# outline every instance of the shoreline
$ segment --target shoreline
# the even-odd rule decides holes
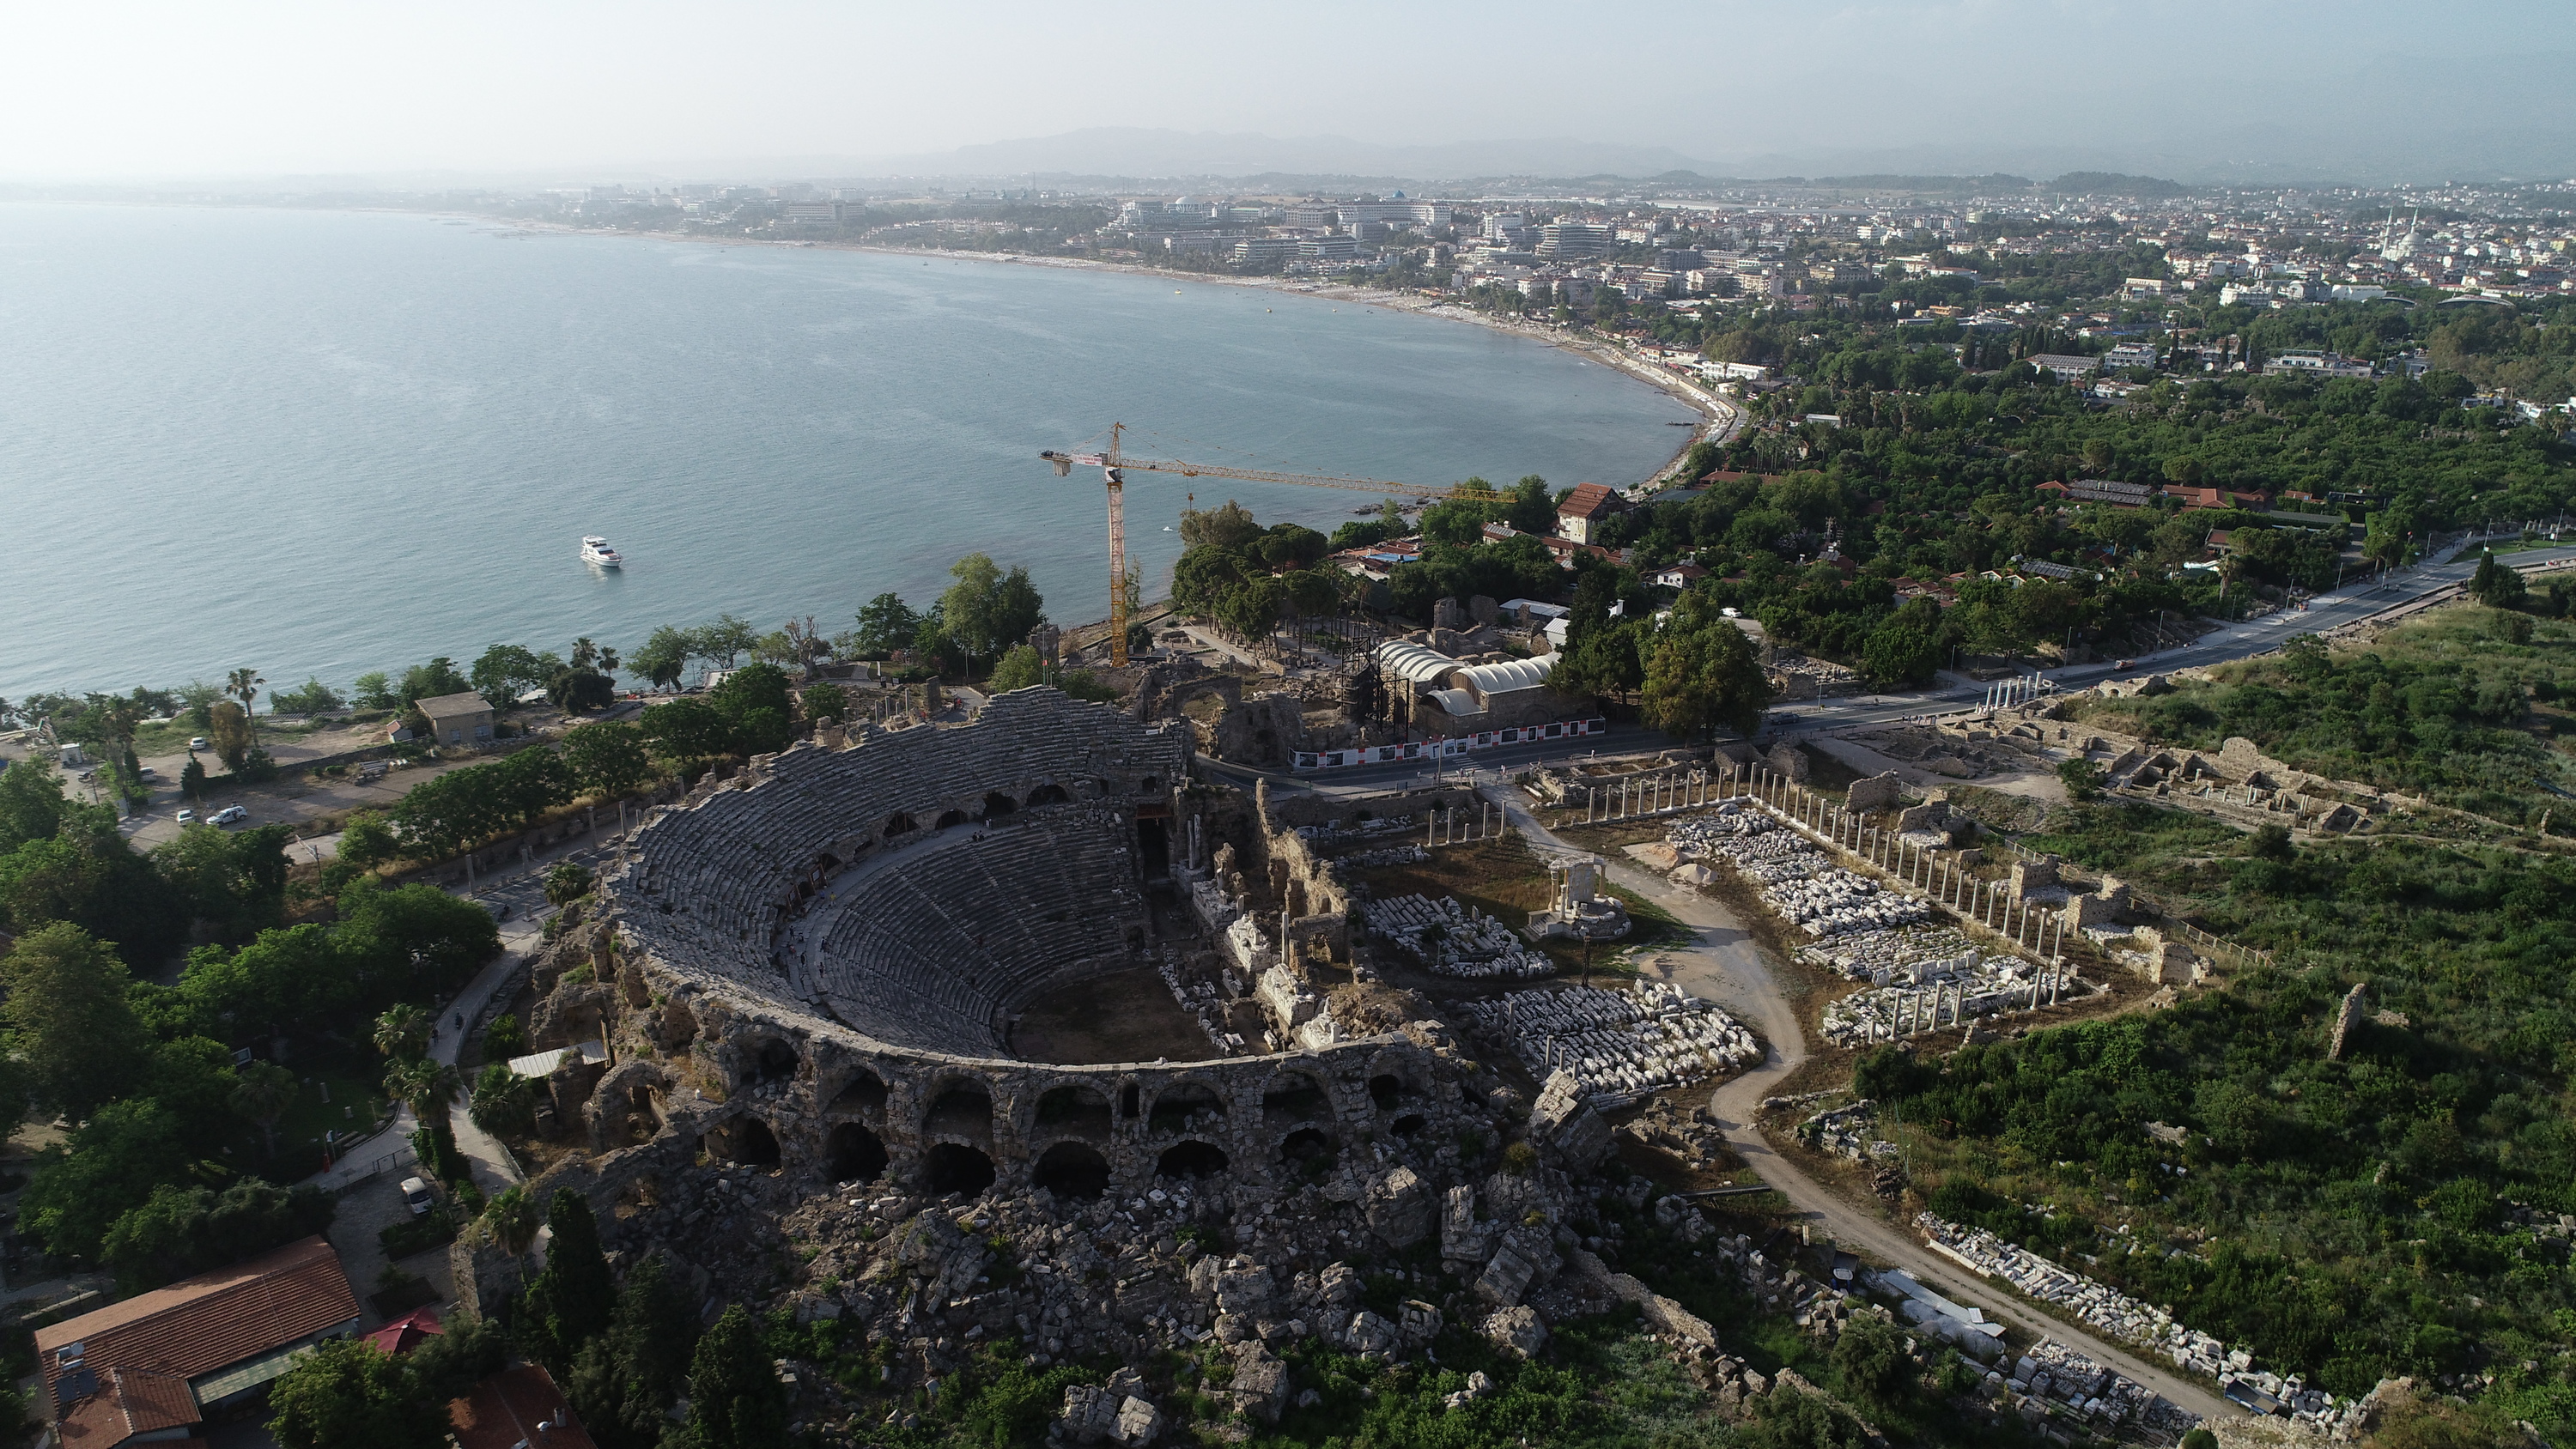
[[[1696,411],[1703,420],[1660,467],[1623,491],[1642,495],[1671,484],[1692,448],[1702,441],[1724,442],[1743,422],[1740,407],[1679,376],[1659,370],[1606,341],[1483,314],[1450,300],[1334,283],[1300,283],[1283,277],[1229,275],[1161,268],[1148,263],[919,247],[900,247],[848,241],[737,239],[658,231],[589,231],[559,224],[467,215],[472,219],[565,236],[626,236],[689,244],[855,252],[1063,270],[1113,273],[1359,303],[1430,319],[1462,322],[1565,351],[1583,361],[1613,369]]]

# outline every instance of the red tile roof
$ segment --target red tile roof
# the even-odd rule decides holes
[[[480,1382],[470,1396],[452,1401],[449,1407],[455,1441],[466,1449],[598,1449],[546,1371],[541,1366],[525,1365],[508,1369]],[[556,1425],[540,1435],[539,1423]]]
[[[1589,518],[1618,512],[1625,508],[1625,500],[1614,488],[1596,483],[1580,483],[1574,488],[1568,498],[1558,505],[1558,513],[1562,516]]]
[[[65,1449],[108,1449],[143,1431],[132,1425],[149,1419],[157,1429],[196,1422],[199,1414],[187,1381],[358,1320],[359,1309],[335,1251],[317,1235],[245,1263],[208,1272],[36,1332],[35,1339],[47,1405],[55,1411]],[[79,1344],[79,1372],[92,1376],[96,1389],[61,1403],[62,1349]]]
[[[434,1308],[423,1307],[364,1335],[370,1343],[389,1356],[398,1356],[418,1346],[429,1338],[443,1333],[441,1322]]]

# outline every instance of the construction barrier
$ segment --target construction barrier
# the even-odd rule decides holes
[[[1328,751],[1296,752],[1291,769],[1299,772],[1366,765],[1424,761],[1452,758],[1491,748],[1601,734],[1606,732],[1606,719],[1595,718],[1472,733],[1456,737],[1440,737],[1417,742]]]

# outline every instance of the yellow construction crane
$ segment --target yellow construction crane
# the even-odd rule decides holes
[[[1429,499],[1448,497],[1450,488],[1336,475],[1289,473],[1218,464],[1137,458],[1121,452],[1122,423],[1111,426],[1108,447],[1100,452],[1062,452],[1046,449],[1038,455],[1052,464],[1058,477],[1067,477],[1075,464],[1101,467],[1106,484],[1110,565],[1110,634],[1113,666],[1128,664],[1125,548],[1123,524],[1123,471],[1129,469],[1176,474],[1187,477],[1208,476],[1350,490]]]

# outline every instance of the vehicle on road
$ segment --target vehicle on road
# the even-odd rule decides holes
[[[225,807],[210,817],[211,823],[218,826],[226,826],[242,822],[248,818],[248,811],[242,806]]]
[[[2123,659],[2115,662],[2113,670],[2114,673],[2123,673],[2135,668],[2135,660]]]
[[[426,1216],[435,1204],[434,1197],[424,1180],[416,1176],[404,1179],[398,1186],[406,1205],[415,1217]]]
[[[188,744],[188,748],[191,753],[211,749],[210,741],[205,736],[196,736],[191,738]]]
[[[140,780],[152,780],[157,778],[157,772],[154,767],[146,765],[137,767],[137,775]]]
[[[196,812],[191,808],[183,808],[177,812],[175,819],[177,824],[184,825],[195,823],[197,819]]]

